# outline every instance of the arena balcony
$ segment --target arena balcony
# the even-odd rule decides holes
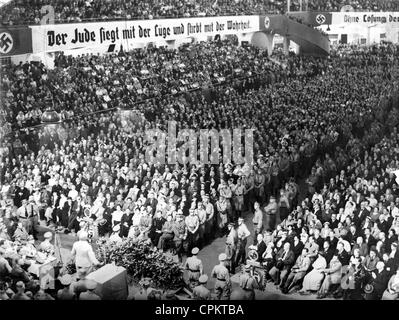
[[[180,0],[176,1],[168,0],[146,0],[142,1],[134,0],[76,0],[72,1],[66,0],[12,0],[0,2],[0,17],[3,25],[28,25],[39,24],[42,16],[41,8],[46,5],[51,5],[54,9],[54,23],[73,23],[86,21],[135,20],[208,16],[262,14],[280,14],[288,11],[315,11],[332,12],[344,10],[365,11],[399,11],[399,0],[359,0],[355,1],[345,0],[235,0]]]

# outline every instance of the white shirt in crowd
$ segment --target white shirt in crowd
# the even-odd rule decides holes
[[[247,238],[250,234],[250,232],[247,227],[243,222],[242,224],[238,226],[237,230],[237,234],[239,239],[243,239]]]
[[[77,198],[79,194],[77,190],[70,190],[68,193],[68,197],[69,197],[73,200],[71,201],[75,201]]]
[[[120,222],[124,213],[120,210],[117,210],[112,213],[112,222],[114,225],[114,221]]]

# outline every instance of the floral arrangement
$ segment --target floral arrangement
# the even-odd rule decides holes
[[[184,283],[182,270],[180,264],[174,261],[173,258],[165,254],[147,242],[135,242],[131,239],[126,239],[119,243],[112,243],[106,240],[101,240],[97,241],[97,246],[96,255],[98,260],[107,264],[114,263],[127,269],[128,275],[138,282],[143,278],[150,278],[152,283],[156,288],[163,289],[177,289],[182,287]]]

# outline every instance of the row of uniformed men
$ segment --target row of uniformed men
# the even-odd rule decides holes
[[[251,274],[251,267],[248,265],[245,266],[245,273],[240,275],[239,285],[239,289],[232,293],[232,286],[229,271],[226,266],[227,255],[224,253],[219,254],[219,264],[214,267],[211,273],[211,277],[216,279],[215,282],[214,291],[218,300],[228,300],[234,298],[234,300],[253,300],[255,297],[255,290],[258,286],[256,279]],[[199,249],[195,247],[192,251],[192,256],[186,259],[185,268],[188,272],[188,278],[190,286],[193,291],[193,298],[199,300],[211,300],[211,294],[206,285],[209,277],[203,273],[203,268],[202,261],[197,256]]]

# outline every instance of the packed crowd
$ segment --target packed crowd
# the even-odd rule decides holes
[[[53,5],[55,22],[62,23],[88,21],[97,21],[121,19],[150,19],[207,16],[234,15],[263,14],[283,13],[287,11],[287,0],[237,0],[233,1],[223,0],[200,0],[172,1],[168,0],[156,1],[152,0],[138,1],[119,0],[115,1],[105,0],[78,0],[74,1],[58,0],[36,0],[28,2],[24,0],[13,0],[2,8],[1,18],[2,24],[39,24],[42,16],[40,12],[41,7],[45,5]],[[325,1],[321,0],[292,0],[290,10],[293,11],[306,10],[326,12],[331,11],[340,11],[343,6],[351,5],[355,11],[397,11],[399,7],[399,2],[395,0],[362,0],[354,1],[332,0]]]
[[[267,53],[252,46],[238,47],[235,39],[221,42],[204,42],[183,46],[178,49],[154,48],[134,50],[130,52],[124,52],[122,47],[118,54],[100,56],[90,55],[74,58],[61,55],[56,59],[56,69],[49,71],[41,64],[32,63],[4,66],[2,72],[5,76],[1,80],[3,106],[1,113],[3,120],[14,128],[21,128],[39,124],[42,113],[50,105],[45,101],[55,101],[56,111],[61,112],[63,118],[86,113],[113,108],[149,99],[163,97],[239,79],[274,72],[280,73],[280,67],[269,61]]]
[[[136,106],[148,119],[140,123],[123,110],[70,119],[55,129],[50,126],[14,136],[9,145],[3,146],[1,162],[1,240],[4,248],[15,242],[26,243],[38,237],[39,223],[55,230],[73,234],[85,229],[92,238],[105,237],[116,244],[127,238],[151,243],[160,250],[172,250],[181,260],[190,252],[194,254],[216,236],[226,236],[226,252],[220,256],[221,263],[211,274],[217,278],[215,289],[218,298],[228,298],[230,294],[230,276],[246,261],[247,239],[252,234],[260,262],[268,277],[287,293],[303,280],[300,292],[318,291],[321,298],[330,293],[350,299],[360,298],[367,284],[380,288],[375,298],[381,298],[388,286],[386,297],[397,297],[397,231],[398,223],[396,202],[398,185],[394,181],[395,176],[385,171],[390,168],[398,168],[397,149],[397,130],[378,144],[388,129],[398,125],[399,115],[391,95],[396,89],[398,47],[390,45],[368,48],[341,47],[327,59],[290,56],[283,69],[280,64],[268,64],[277,74],[265,81],[248,79],[182,95],[157,97]],[[146,148],[144,133],[150,127],[166,128],[168,120],[175,120],[180,128],[255,128],[255,163],[210,165],[191,163],[187,165],[164,165],[148,162],[144,155]],[[27,273],[24,259],[18,254],[16,259],[1,259],[1,273],[8,276],[0,288],[16,292],[31,284],[32,278],[16,278],[12,272],[12,267]],[[119,68],[118,59],[83,57],[81,61],[65,58],[51,82],[59,84],[70,61],[75,61],[75,75],[87,67],[91,58],[100,66],[113,62],[108,74],[112,75]],[[74,91],[54,104],[67,102],[62,107],[71,110],[97,104],[91,98],[79,100],[83,93]],[[342,292],[330,285],[337,284],[337,273],[344,277],[347,268],[357,274],[364,273],[354,288]],[[186,260],[190,283],[195,288],[203,271],[196,257]],[[298,204],[299,189],[298,180],[306,177],[307,186],[306,199]],[[247,271],[242,277],[250,277],[252,281],[240,281],[242,289],[253,292],[256,283]],[[86,72],[87,84],[98,82],[97,92],[108,85]],[[254,212],[253,229],[246,227],[243,218],[248,211]],[[15,65],[3,76],[10,88],[16,88],[12,75]],[[367,261],[376,259],[380,259],[377,273]],[[35,72],[25,72],[25,83],[30,83]],[[124,90],[110,100],[125,101]],[[45,100],[46,93],[37,97],[31,92],[31,100]],[[229,48],[237,56],[245,49]],[[332,264],[338,265],[337,258],[341,265],[339,273]],[[233,45],[227,41],[219,50]],[[145,64],[146,58],[140,55],[137,59]],[[39,289],[30,285],[31,292]],[[30,64],[18,68],[32,68]]]

